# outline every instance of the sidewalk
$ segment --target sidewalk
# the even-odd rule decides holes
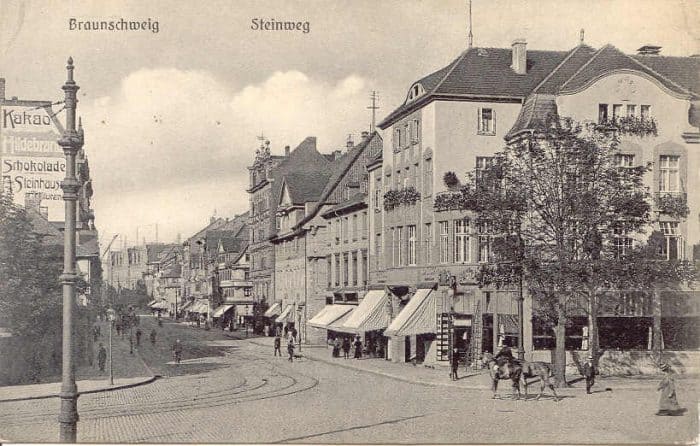
[[[130,354],[129,339],[128,333],[120,338],[113,329],[112,336],[114,385],[109,386],[109,358],[107,362],[105,372],[99,372],[96,357],[92,366],[86,365],[77,368],[75,377],[79,394],[92,393],[120,389],[149,383],[154,381],[156,377],[140,356],[139,351],[142,347],[134,346],[134,354]],[[51,382],[24,385],[0,386],[0,402],[57,397],[60,391],[61,383],[61,375],[46,379]],[[105,347],[109,352],[108,322],[99,322],[102,334],[95,343],[95,356],[99,343],[103,343]]]
[[[352,370],[358,370],[379,375],[393,379],[410,383],[427,386],[437,386],[477,390],[490,390],[492,382],[487,370],[465,370],[464,366],[460,366],[458,373],[459,379],[455,381],[450,380],[450,368],[446,365],[425,366],[420,364],[414,366],[409,363],[397,363],[377,358],[350,359],[336,358],[331,357],[331,348],[324,345],[302,345],[301,351],[297,350],[298,355],[307,359],[322,362]],[[610,377],[602,376],[596,377],[595,387],[598,391],[613,390],[648,390],[657,386],[662,376],[645,376],[634,377]],[[569,385],[568,389],[585,390],[585,381],[579,375],[566,375]],[[248,342],[269,348],[272,355],[273,347],[273,338],[259,338]],[[694,385],[697,381],[697,377],[678,377],[680,382]],[[539,383],[528,385],[528,391],[532,393],[539,390]],[[500,388],[505,384],[501,383]]]

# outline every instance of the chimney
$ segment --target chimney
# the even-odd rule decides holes
[[[346,147],[347,149],[351,149],[354,145],[354,144],[353,140],[352,135],[349,135],[346,142]]]
[[[338,160],[342,155],[342,151],[340,150],[336,150],[333,152],[334,158],[334,160]]]
[[[291,146],[287,145],[284,147],[284,151],[285,157],[289,157],[290,153],[290,147]]]
[[[0,101],[3,101],[5,98],[5,82],[6,82],[5,78],[0,78]]]
[[[527,59],[526,44],[526,40],[522,38],[518,38],[513,41],[512,46],[512,63],[511,68],[518,74],[526,74],[527,68]]]
[[[640,55],[659,55],[662,47],[653,45],[645,45],[637,49],[637,54]]]
[[[369,132],[367,131],[363,131],[361,134],[362,139],[363,141],[367,139],[368,139],[369,135]]]

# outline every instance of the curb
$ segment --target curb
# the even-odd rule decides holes
[[[85,394],[101,393],[109,391],[118,390],[136,387],[152,383],[163,376],[159,375],[153,375],[151,377],[138,382],[95,389],[82,392],[78,392],[78,396]],[[7,402],[26,401],[53,398],[58,398],[60,394],[51,394],[45,395],[16,398],[0,399],[0,403]]]

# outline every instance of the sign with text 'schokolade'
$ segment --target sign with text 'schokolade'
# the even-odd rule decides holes
[[[41,198],[39,206],[46,209],[49,221],[63,221],[65,217],[60,185],[65,176],[66,164],[63,152],[57,141],[60,136],[60,132],[51,115],[51,108],[32,105],[12,105],[2,104],[0,108],[0,171],[2,175],[3,192],[11,192],[15,203],[25,205],[25,194],[35,194]]]

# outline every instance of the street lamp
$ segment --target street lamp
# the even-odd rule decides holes
[[[73,340],[72,336],[73,322],[73,308],[75,304],[75,294],[77,277],[76,270],[76,207],[80,185],[76,177],[76,156],[83,144],[82,132],[76,131],[76,119],[77,91],[79,87],[73,79],[73,60],[69,57],[67,64],[67,79],[62,88],[65,93],[66,127],[58,143],[62,148],[66,159],[66,175],[61,185],[65,207],[64,254],[64,269],[59,279],[63,289],[62,383],[59,395],[60,401],[60,411],[58,419],[60,426],[60,442],[71,443],[76,443],[78,414],[77,407],[78,396],[73,359]]]
[[[113,368],[112,345],[112,328],[113,322],[116,318],[114,309],[110,307],[107,311],[107,318],[109,322],[109,384],[110,386],[114,385],[113,376]]]

